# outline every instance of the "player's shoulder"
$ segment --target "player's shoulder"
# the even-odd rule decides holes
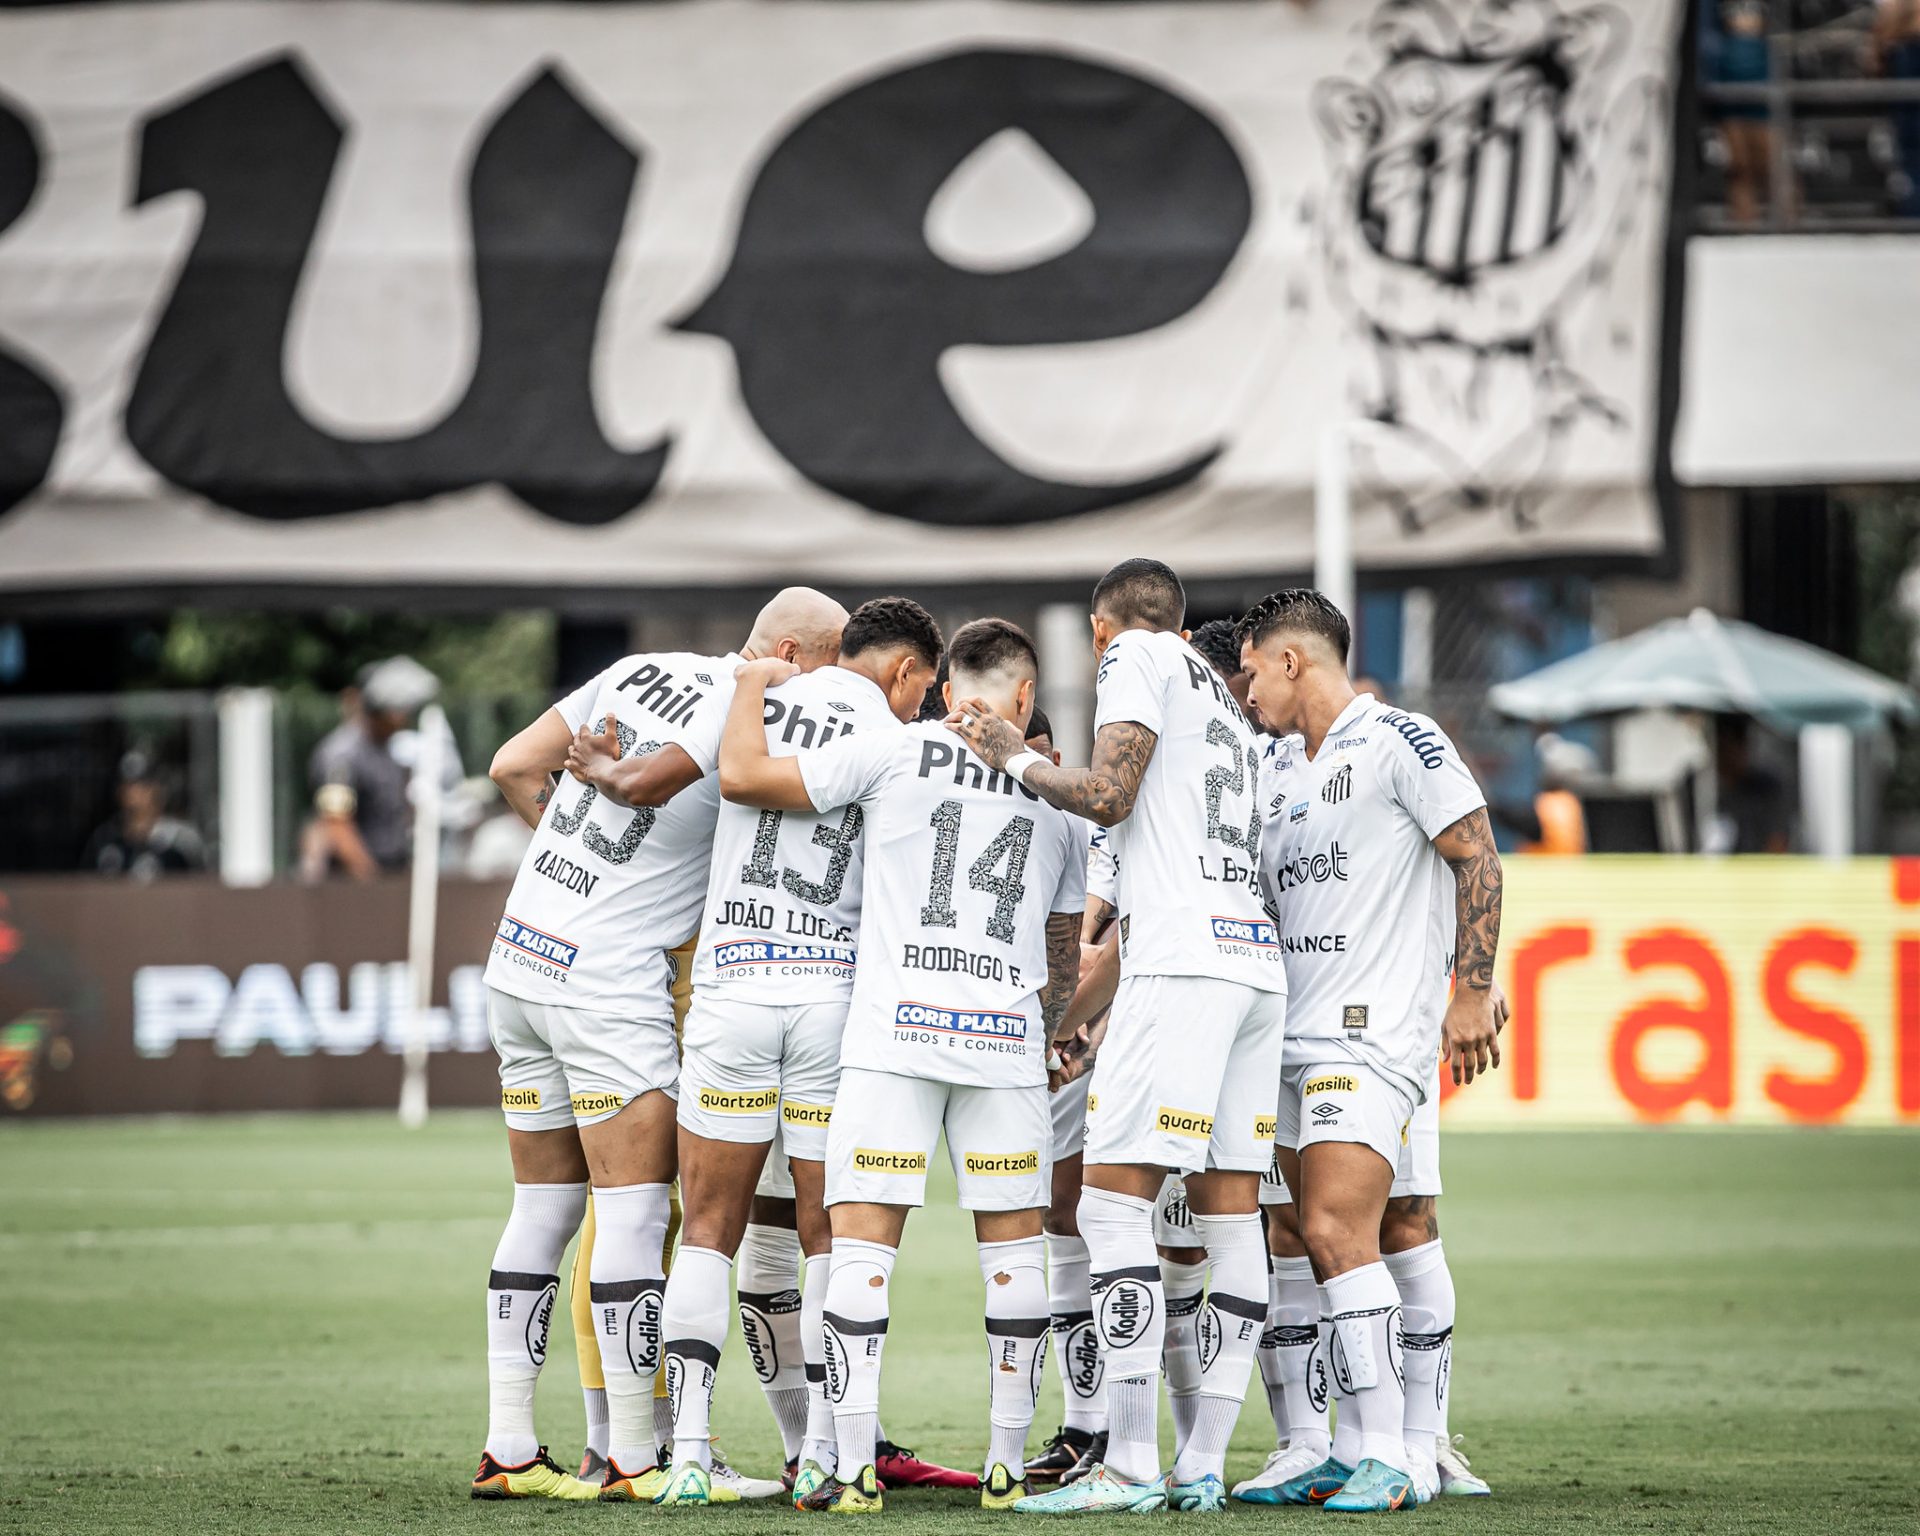
[[[796,676],[770,690],[768,695],[799,702],[820,704],[837,715],[872,717],[883,714],[893,718],[884,693],[870,679],[837,665],[827,665]]]
[[[1458,751],[1444,729],[1429,716],[1414,710],[1376,702],[1356,716],[1330,743],[1367,751],[1380,757],[1404,757],[1426,770],[1436,770],[1452,761],[1458,763]]]
[[[1123,663],[1130,665],[1141,664],[1157,671],[1170,671],[1179,665],[1182,653],[1191,650],[1176,632],[1133,629],[1114,635],[1108,642],[1100,658],[1097,681],[1108,676]]]

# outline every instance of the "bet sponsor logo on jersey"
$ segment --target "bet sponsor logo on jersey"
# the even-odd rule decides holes
[[[580,946],[532,927],[508,914],[503,914],[496,933],[496,950],[506,958],[555,979],[565,981],[567,972],[578,962]]]
[[[927,1170],[927,1156],[925,1152],[855,1147],[852,1160],[855,1172],[893,1174],[924,1174]]]
[[[1028,1022],[1023,1014],[983,1010],[955,1010],[904,1000],[896,1005],[893,1028],[896,1040],[910,1040],[962,1049],[1006,1052],[1026,1050]]]
[[[758,1114],[775,1109],[779,1102],[779,1091],[777,1087],[739,1090],[724,1090],[700,1088],[695,1099],[700,1109],[719,1114]]]
[[[1305,885],[1323,883],[1330,880],[1343,882],[1348,879],[1349,858],[1346,852],[1336,840],[1326,851],[1300,856],[1280,862],[1275,870],[1274,881],[1278,893],[1284,893]]]
[[[1015,1153],[997,1154],[966,1154],[963,1160],[963,1171],[969,1175],[992,1177],[1010,1177],[1035,1174],[1040,1170],[1040,1157],[1037,1149]]]

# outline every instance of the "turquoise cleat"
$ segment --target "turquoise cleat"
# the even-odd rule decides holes
[[[1166,1497],[1168,1508],[1184,1512],[1220,1512],[1226,1508],[1226,1488],[1221,1478],[1210,1474],[1192,1483],[1175,1483],[1169,1478]]]
[[[1342,1489],[1324,1502],[1323,1509],[1337,1513],[1386,1513],[1416,1506],[1417,1498],[1410,1474],[1374,1458],[1369,1458],[1362,1461]]]
[[[1273,1487],[1258,1490],[1259,1498],[1253,1489],[1239,1495],[1245,1501],[1275,1504],[1319,1506],[1341,1491],[1355,1472],[1353,1467],[1329,1457],[1307,1471],[1298,1474]]]
[[[1092,1513],[1156,1513],[1167,1508],[1168,1496],[1165,1478],[1139,1483],[1122,1481],[1102,1466],[1083,1478],[1047,1493],[1023,1498],[1011,1506],[1015,1515],[1054,1515]]]
[[[696,1462],[686,1461],[673,1467],[665,1484],[654,1496],[652,1501],[655,1505],[673,1507],[702,1507],[714,1503],[710,1472]]]

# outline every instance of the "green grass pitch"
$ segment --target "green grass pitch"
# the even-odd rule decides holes
[[[411,1135],[388,1118],[357,1115],[0,1126],[0,1291],[7,1321],[0,1372],[0,1532],[598,1531],[631,1521],[712,1520],[743,1536],[810,1518],[767,1505],[671,1513],[629,1507],[473,1504],[465,1494],[485,1418],[480,1287],[506,1205],[504,1139],[494,1116],[456,1112]],[[1452,1135],[1441,1220],[1461,1294],[1452,1419],[1497,1495],[1396,1516],[1430,1529],[1505,1531],[1920,1531],[1920,1135],[1743,1132]],[[976,1466],[984,1445],[985,1397],[978,1269],[948,1180],[938,1180],[932,1207],[912,1219],[898,1276],[883,1393],[889,1432],[931,1456]],[[762,1474],[777,1462],[777,1440],[735,1334],[724,1369],[715,1420],[734,1462]],[[570,1331],[558,1325],[539,1400],[540,1428],[563,1462],[577,1457],[582,1430]],[[958,1494],[889,1497],[890,1524],[932,1534],[992,1520]],[[1229,1472],[1255,1469],[1271,1432],[1256,1380]],[[1299,1525],[1340,1520],[1316,1511],[1234,1509],[1231,1520]],[[1050,1370],[1038,1433],[1055,1423],[1060,1389]]]

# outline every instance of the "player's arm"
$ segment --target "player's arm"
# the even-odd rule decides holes
[[[1060,1032],[1064,1034],[1081,1030],[1109,1008],[1117,992],[1120,976],[1119,935],[1117,927],[1109,930],[1103,941],[1096,945],[1082,947],[1078,968],[1078,981],[1062,1022]]]
[[[1081,914],[1070,912],[1053,912],[1048,915],[1046,927],[1047,981],[1041,992],[1041,1006],[1049,1043],[1064,1056],[1077,1053],[1084,1043],[1074,1041],[1073,1031],[1062,1031],[1061,1026],[1075,991],[1078,975],[1078,936]],[[1057,1087],[1064,1075],[1057,1067],[1051,1074],[1051,1086]]]
[[[1090,767],[1058,767],[1026,749],[1020,730],[979,699],[963,701],[948,723],[990,768],[1003,769],[1016,757],[1026,753],[1031,759],[1020,776],[1022,783],[1048,803],[1105,827],[1112,827],[1130,815],[1157,742],[1156,732],[1134,721],[1118,721],[1102,726],[1097,733]]]
[[[1081,941],[1083,945],[1090,947],[1096,944],[1116,915],[1118,909],[1101,897],[1089,896],[1088,905],[1083,915],[1081,930]]]
[[[503,745],[493,757],[488,773],[510,807],[530,827],[537,827],[553,789],[552,776],[564,768],[574,733],[559,711],[551,708]]]
[[[614,716],[608,713],[597,732],[588,724],[571,734],[564,765],[574,777],[590,785],[616,804],[632,807],[661,807],[703,776],[701,767],[683,747],[674,742],[643,754],[622,756]]]
[[[1501,919],[1503,871],[1484,806],[1460,818],[1433,837],[1434,846],[1453,871],[1456,883],[1456,932],[1455,985],[1443,1022],[1443,1040],[1456,1084],[1470,1083],[1476,1074],[1500,1065],[1498,1034],[1502,1011],[1494,989],[1494,965]]]
[[[764,715],[765,690],[796,675],[799,669],[787,662],[769,658],[744,664],[736,671],[736,688],[722,734],[719,758],[719,781],[722,796],[728,801],[764,810],[809,811],[816,809],[796,757],[773,758],[767,751]]]

